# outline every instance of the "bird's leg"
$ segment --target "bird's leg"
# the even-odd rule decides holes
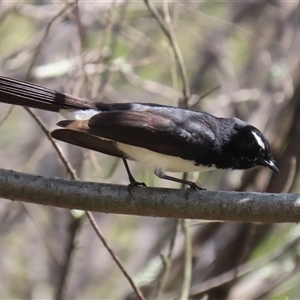
[[[126,171],[127,172],[130,183],[128,186],[128,190],[130,194],[131,195],[132,195],[131,192],[133,188],[133,187],[138,186],[145,186],[147,185],[143,182],[138,182],[134,179],[133,175],[132,175],[130,170],[126,159],[124,158],[122,158]]]
[[[181,179],[166,175],[163,171],[163,170],[157,168],[156,170],[155,168],[154,174],[160,178],[163,179],[179,183],[188,185],[189,187],[190,185],[190,189],[197,190],[206,190],[205,188],[198,186],[195,182],[189,181],[182,179]]]

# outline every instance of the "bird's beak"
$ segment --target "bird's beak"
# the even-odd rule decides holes
[[[273,171],[279,174],[280,172],[279,170],[272,160],[267,160],[261,159],[261,164],[267,167]]]

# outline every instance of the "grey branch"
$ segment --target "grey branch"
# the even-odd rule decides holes
[[[26,174],[18,172],[0,169],[0,197],[13,200],[71,209],[79,209],[97,212],[159,217],[180,218],[253,222],[300,222],[300,194],[284,194],[252,193],[225,191],[192,191],[187,194],[185,190],[139,187],[134,188],[130,197],[127,186],[97,183],[46,177]]]

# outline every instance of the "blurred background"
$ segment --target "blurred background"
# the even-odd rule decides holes
[[[99,101],[112,102],[150,102],[191,108],[208,112],[220,117],[239,117],[260,129],[267,137],[281,173],[279,176],[266,169],[258,168],[245,171],[217,171],[189,174],[189,178],[211,190],[231,190],[261,192],[299,192],[300,120],[300,10],[298,1],[228,1],[223,2],[195,1],[152,1],[154,8],[148,7],[144,1],[78,1],[67,3],[63,1],[0,1],[0,75],[30,81],[56,90]],[[187,221],[94,213],[94,216],[107,242],[147,299],[300,299],[300,267],[299,263],[300,229],[298,224],[251,224],[247,223]],[[33,205],[0,199],[0,299],[139,299],[96,235],[83,212]],[[57,153],[34,119],[22,108],[0,104],[0,167],[35,174],[58,177],[69,176]],[[60,143],[59,144],[81,180],[128,185],[128,179],[122,163],[118,159]],[[146,182],[148,186],[181,188],[176,184],[158,179],[131,161],[130,167],[137,180]],[[53,113],[34,111],[50,132],[61,117]],[[184,86],[173,45],[182,57],[187,80]],[[172,37],[173,47],[153,13],[153,9],[158,14]]]

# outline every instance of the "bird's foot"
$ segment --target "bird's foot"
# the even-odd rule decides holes
[[[203,191],[208,189],[199,186],[195,183],[194,182],[190,182],[189,185],[190,187],[186,189],[185,194],[186,200],[188,200],[188,197],[192,191],[199,190]]]
[[[128,186],[128,191],[131,197],[132,195],[132,191],[134,187],[138,186],[142,186],[147,187],[145,183],[144,182],[140,182],[136,181],[133,177],[130,181],[130,184]]]
[[[190,188],[189,186],[188,190],[206,190],[208,189],[199,186],[194,182],[193,182],[189,183]]]

